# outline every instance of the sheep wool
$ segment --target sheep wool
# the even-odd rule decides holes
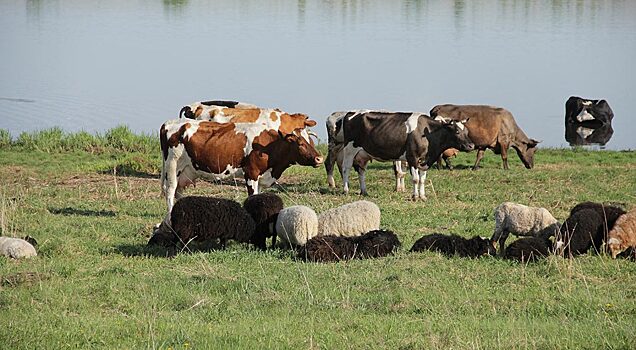
[[[298,258],[308,261],[319,262],[334,262],[355,259],[353,258],[364,259],[382,257],[393,254],[396,248],[400,246],[399,240],[393,232],[388,230],[375,230],[356,237],[324,236],[318,236],[311,239],[303,247],[299,249]]]
[[[557,221],[547,209],[543,208],[525,206],[525,205],[508,202],[504,202],[496,208],[494,212],[495,224],[495,230],[491,239],[494,242],[498,242],[500,254],[504,252],[505,241],[510,233],[519,236],[549,236],[557,232],[559,225]]]
[[[191,240],[202,242],[218,239],[223,247],[229,238],[241,242],[248,242],[255,230],[255,223],[249,214],[235,201],[226,199],[195,196],[180,198],[176,203],[171,213],[171,228],[163,227],[156,231],[148,243],[169,246],[179,243],[186,244]]]
[[[10,258],[17,259],[28,258],[32,257],[37,256],[36,250],[32,244],[23,239],[18,238],[6,237],[0,237],[0,254]]]
[[[546,257],[550,254],[550,248],[551,244],[550,241],[539,237],[527,237],[516,240],[507,247],[504,254],[504,259],[515,260],[522,262],[534,262]]]
[[[276,234],[272,227],[275,223],[278,215],[284,206],[283,201],[277,194],[267,192],[247,197],[243,204],[244,209],[248,212],[255,222],[256,226],[256,229],[250,241],[254,245],[262,250],[266,249],[266,240],[268,237],[272,237],[272,246],[275,246]]]
[[[566,219],[560,229],[560,233],[557,237],[557,245],[563,247],[563,252],[566,257],[576,255],[585,254],[593,244],[593,241],[598,240],[597,236],[602,230],[604,220],[594,209],[584,209],[575,212]]]
[[[305,206],[298,205],[282,209],[279,213],[276,222],[276,233],[281,240],[289,245],[296,246],[300,246],[305,245],[307,241],[316,236],[318,232],[318,218],[314,210]]]
[[[570,210],[570,216],[581,210],[588,209],[595,210],[602,220],[602,225],[599,226],[599,232],[594,236],[592,244],[596,252],[600,252],[602,245],[606,240],[608,234],[612,229],[614,227],[615,223],[620,216],[626,213],[622,208],[616,206],[593,202],[582,202]]]
[[[361,200],[330,209],[322,213],[318,217],[318,235],[323,236],[343,236],[348,237],[359,236],[367,232],[378,229],[380,225],[381,214],[378,206],[374,203],[369,201]]]
[[[608,247],[613,258],[615,258],[621,253],[631,248],[633,251],[636,247],[636,209],[632,209],[632,210],[620,216],[615,222],[614,226],[608,235]]]
[[[422,237],[415,242],[411,249],[411,252],[416,252],[428,250],[433,251],[437,251],[447,256],[455,256],[476,258],[486,255],[495,255],[496,251],[490,239],[475,236],[469,239],[464,238],[457,235],[446,235],[437,233],[433,233]]]

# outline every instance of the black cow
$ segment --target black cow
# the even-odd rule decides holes
[[[572,96],[566,101],[565,123],[580,123],[594,121],[605,124],[611,122],[614,115],[612,110],[606,100],[596,100],[584,99],[580,97]]]
[[[444,150],[452,147],[465,151],[473,150],[474,145],[468,136],[468,131],[464,126],[464,121],[457,121],[442,122],[433,120],[423,113],[408,112],[361,111],[351,114],[347,114],[343,120],[343,135],[344,141],[343,172],[344,192],[348,193],[348,182],[350,170],[354,162],[354,158],[363,156],[382,161],[406,160],[410,169],[414,186],[412,199],[425,199],[424,187],[427,169],[435,163]],[[360,184],[361,194],[366,195],[366,187],[363,170],[360,174]]]

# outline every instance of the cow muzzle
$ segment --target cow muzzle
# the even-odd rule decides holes
[[[319,167],[324,161],[323,157],[321,156],[317,156],[319,157],[315,157],[314,160],[315,163],[314,167]]]
[[[475,147],[474,143],[470,142],[472,143],[465,143],[461,145],[463,147],[460,147],[462,152],[463,151],[468,152],[474,150],[475,148]]]

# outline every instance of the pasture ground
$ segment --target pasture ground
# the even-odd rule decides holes
[[[121,349],[315,348],[460,349],[602,349],[636,349],[636,262],[589,254],[572,260],[553,257],[529,266],[493,258],[474,259],[448,258],[432,252],[412,254],[407,251],[418,237],[435,232],[490,236],[494,228],[493,209],[504,200],[548,208],[560,221],[565,219],[571,206],[586,200],[620,203],[631,209],[636,203],[636,152],[539,149],[534,170],[526,170],[512,153],[509,172],[501,169],[501,159],[488,151],[479,171],[469,171],[476,153],[462,154],[454,161],[457,170],[429,170],[426,202],[410,202],[410,193],[395,193],[390,163],[372,163],[368,172],[369,200],[376,202],[382,210],[382,227],[395,231],[404,245],[394,257],[331,264],[297,263],[289,251],[278,249],[262,252],[234,243],[223,251],[181,253],[167,259],[165,251],[145,247],[153,226],[161,220],[165,210],[158,179],[160,160],[158,144],[154,137],[133,135],[123,127],[95,137],[84,133],[67,135],[56,129],[33,134],[22,134],[14,141],[0,130],[0,228],[2,236],[33,236],[39,241],[39,257],[17,262],[0,256],[0,349],[116,348]],[[280,185],[268,190],[279,193],[287,205],[307,204],[319,212],[360,198],[327,188],[324,168],[293,167],[284,174]],[[185,192],[243,200],[246,195],[241,183],[201,184]],[[354,176],[353,191],[359,189]]]

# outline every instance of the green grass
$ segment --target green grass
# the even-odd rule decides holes
[[[151,135],[135,136],[122,127],[100,135],[66,134],[56,129],[11,138],[0,130],[0,231],[7,236],[31,235],[39,241],[39,257],[19,262],[0,257],[0,349],[115,348],[208,349],[225,348],[310,348],[489,349],[493,348],[580,349],[636,349],[636,262],[591,255],[570,260],[554,257],[529,266],[491,258],[477,259],[447,258],[435,253],[407,253],[414,241],[425,234],[435,232],[490,236],[494,227],[492,209],[505,200],[548,208],[561,221],[574,204],[586,200],[617,202],[631,209],[636,202],[636,152],[539,149],[534,170],[525,170],[514,154],[508,171],[501,170],[501,159],[488,151],[479,171],[468,170],[476,154],[462,154],[453,162],[459,169],[428,172],[427,202],[410,202],[410,193],[395,193],[390,163],[372,163],[367,174],[369,198],[382,208],[382,227],[395,231],[404,245],[394,257],[332,264],[314,264],[294,261],[287,250],[255,251],[235,242],[224,251],[200,252],[164,258],[165,251],[145,249],[153,225],[161,220],[166,206],[160,195],[158,175],[161,162],[158,144]],[[279,186],[268,190],[279,193],[287,205],[305,204],[319,212],[361,197],[327,188],[324,170],[295,166],[286,171]],[[202,184],[185,192],[244,200],[245,191],[240,182],[220,184]],[[352,179],[352,193],[358,190],[356,177]]]

